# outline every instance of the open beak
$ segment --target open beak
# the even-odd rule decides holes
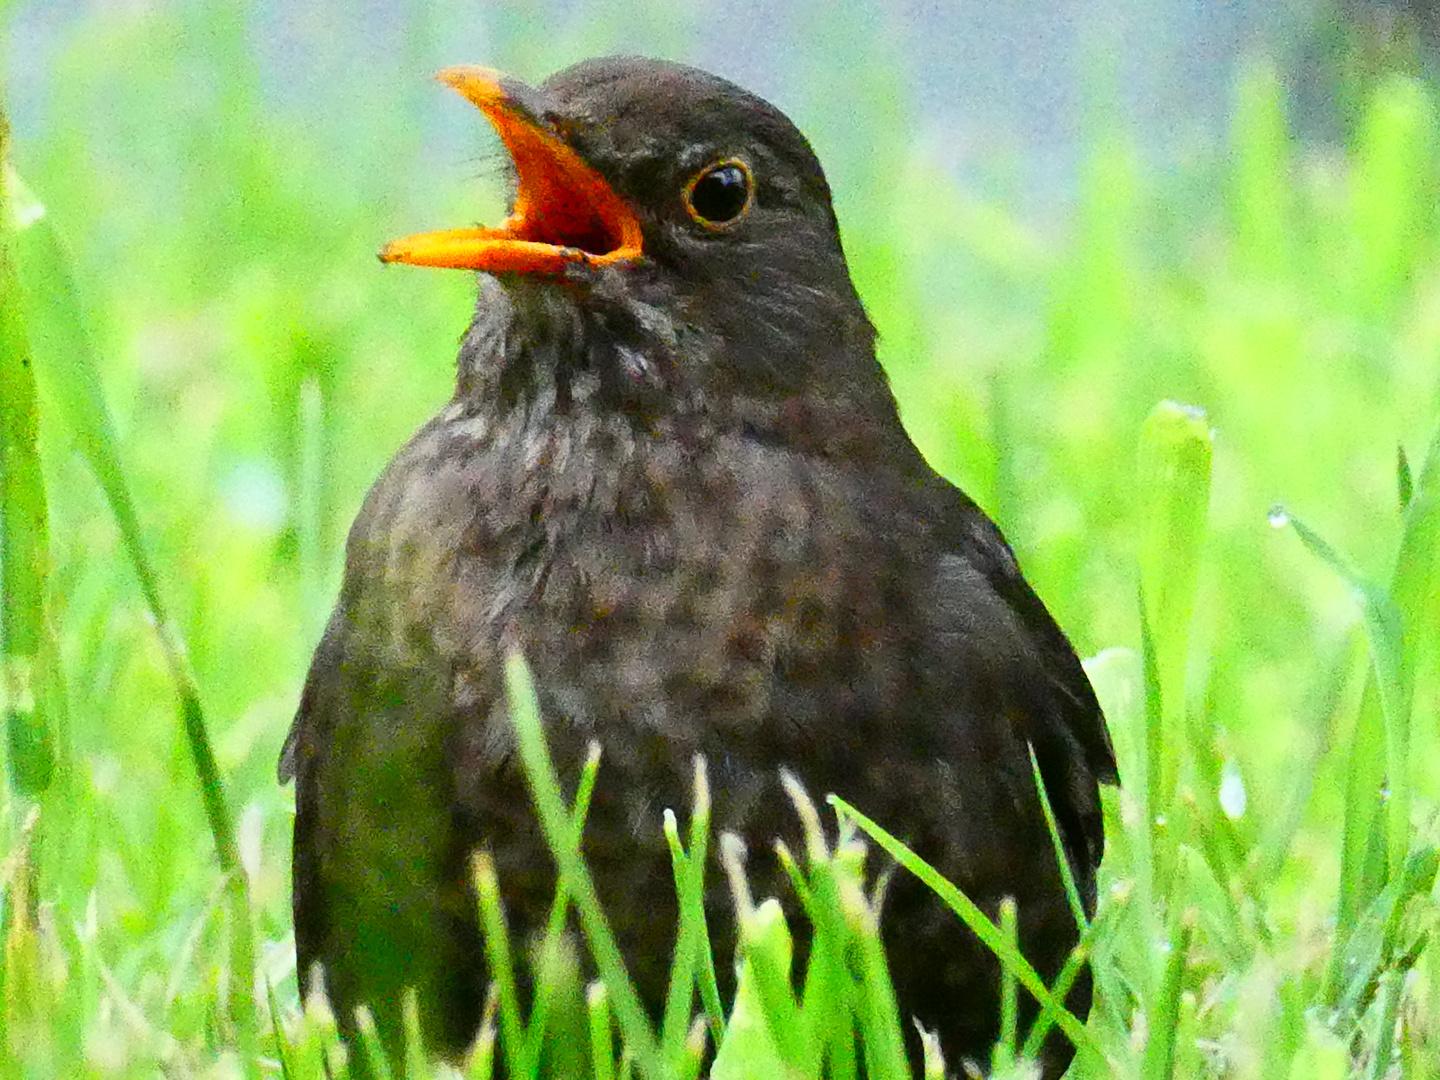
[[[499,273],[558,274],[577,262],[598,266],[639,258],[641,251],[640,220],[613,188],[520,99],[534,94],[487,68],[459,66],[443,69],[436,77],[465,96],[489,118],[513,159],[518,178],[518,191],[510,216],[497,228],[458,229],[413,235],[387,244],[378,254],[381,261]]]

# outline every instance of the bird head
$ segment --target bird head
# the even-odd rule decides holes
[[[461,390],[504,402],[560,385],[565,397],[585,384],[638,417],[684,413],[723,427],[738,425],[761,437],[841,453],[902,437],[888,388],[874,357],[874,333],[850,279],[823,169],[804,137],[776,107],[726,80],[682,65],[628,56],[581,62],[535,87],[476,66],[445,69],[438,77],[477,106],[494,125],[512,160],[515,185],[510,215],[500,226],[419,234],[386,245],[381,260],[480,271],[481,299],[461,358]]]

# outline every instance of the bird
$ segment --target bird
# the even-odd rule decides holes
[[[1053,981],[1080,935],[1034,778],[1042,777],[1070,873],[1090,914],[1104,845],[1100,786],[1119,782],[1106,722],[1074,648],[1025,578],[1001,531],[972,499],[933,470],[908,436],[876,352],[877,337],[848,271],[829,185],[812,146],[781,110],[730,81],[675,62],[624,56],[581,61],[535,86],[478,66],[449,67],[437,77],[480,108],[507,149],[514,197],[501,225],[418,234],[386,245],[381,261],[473,271],[479,296],[459,348],[454,396],[395,456],[368,494],[347,538],[342,588],[309,670],[278,772],[296,784],[292,908],[301,986],[323,985],[348,1031],[357,1005],[370,1004],[386,1046],[398,1045],[402,993],[414,990],[428,1047],[458,1056],[476,1035],[488,978],[468,866],[479,849],[492,855],[513,935],[531,941],[544,927],[557,877],[516,754],[503,685],[505,656],[518,649],[530,665],[549,746],[563,775],[575,775],[592,741],[604,754],[584,831],[583,852],[643,1001],[657,1015],[663,1004],[678,906],[661,814],[689,802],[693,759],[707,761],[717,826],[762,846],[799,832],[781,775],[848,801],[900,838],[992,915],[1013,898],[1021,948],[1043,978]],[[998,1032],[1000,970],[994,958],[925,884],[901,872],[889,880],[879,923],[902,1014],[938,1034],[947,1063],[986,1062]],[[718,865],[706,869],[706,904],[718,958],[734,947],[734,914]],[[750,859],[757,895],[791,894],[776,860]],[[1058,1078],[1075,1050],[1057,1030],[1042,1047],[1042,1074]],[[1088,968],[1066,999],[1082,1019],[1092,1003]]]

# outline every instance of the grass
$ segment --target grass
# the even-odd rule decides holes
[[[1291,138],[1282,78],[1259,62],[1236,83],[1229,145],[1171,175],[1146,172],[1114,113],[1097,101],[1070,232],[1060,237],[959,185],[907,144],[889,55],[841,11],[815,25],[813,99],[785,102],[829,164],[850,255],[907,422],[929,457],[994,514],[1083,656],[1108,713],[1126,786],[1109,794],[1101,905],[1083,938],[1098,984],[1077,1077],[1436,1077],[1440,1068],[1440,956],[1432,947],[1440,796],[1440,245],[1437,89],[1410,76],[1349,70],[1354,106],[1343,145],[1304,147]],[[484,61],[531,77],[605,47],[685,48],[585,10],[547,36],[502,13],[492,19],[493,54],[456,56],[442,48],[443,10],[417,4],[403,67],[330,63],[302,112],[273,99],[251,61],[243,6],[219,2],[97,10],[54,53],[43,128],[12,133],[0,231],[0,480],[6,788],[0,808],[0,1067],[7,1077],[317,1076],[341,1053],[323,1003],[298,1001],[288,915],[289,792],[274,785],[274,760],[336,582],[343,531],[383,461],[449,393],[449,359],[471,298],[463,276],[380,272],[371,256],[383,239],[435,224],[492,217],[500,196],[429,164],[469,153],[479,126],[460,110],[447,148],[418,118],[445,100],[422,76],[447,61]],[[752,854],[787,859],[818,937],[807,969],[788,973],[788,933],[765,898],[747,898],[732,843],[708,836],[703,796],[670,834],[685,915],[671,1003],[661,1019],[639,1014],[611,955],[604,990],[582,987],[561,947],[542,1003],[498,998],[470,1076],[503,1059],[520,1075],[545,1059],[546,1031],[582,1031],[596,1076],[690,1075],[702,1038],[721,1045],[715,1076],[855,1074],[861,1062],[843,1030],[860,1023],[871,1076],[902,1072],[858,843],[886,847],[883,826],[816,793],[808,851]],[[747,969],[737,1003],[718,1001],[695,890],[705,865],[732,874]],[[1045,993],[1011,947],[1010,929],[948,898],[1003,957],[1014,995]],[[576,910],[595,943],[604,924],[572,859],[557,910]],[[538,800],[562,853],[584,809],[550,792]],[[852,117],[837,101],[836,67],[861,75],[865,107]],[[1000,1069],[1038,1039],[1007,1024]],[[480,889],[490,926],[503,925],[502,882]],[[1051,1008],[1040,1026],[1075,1022]]]

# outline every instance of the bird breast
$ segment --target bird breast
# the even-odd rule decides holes
[[[786,733],[841,724],[846,716],[883,716],[887,701],[914,700],[913,605],[920,586],[925,526],[902,483],[737,435],[690,440],[640,430],[621,415],[513,412],[484,421],[455,406],[422,430],[375,486],[364,535],[352,540],[351,571],[356,581],[385,582],[384,611],[408,613],[389,634],[397,649],[458,658],[457,684],[492,686],[498,659],[511,641],[523,648],[551,705],[581,731],[622,724],[657,731],[700,750],[708,739]],[[423,485],[409,480],[418,469],[428,476]]]

